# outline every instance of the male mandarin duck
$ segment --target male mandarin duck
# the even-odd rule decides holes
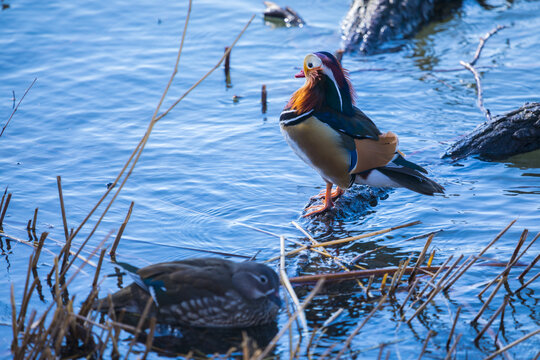
[[[156,316],[159,322],[171,325],[185,325],[199,327],[230,328],[242,328],[270,323],[275,320],[281,305],[279,294],[279,279],[275,271],[265,265],[253,262],[235,262],[218,258],[197,258],[188,260],[174,261],[150,265],[139,269],[126,263],[117,263],[131,274],[136,282],[112,295],[113,310],[117,313],[124,312],[128,314],[141,314],[148,300],[153,298],[153,305],[149,316]],[[104,298],[97,301],[94,308],[106,313],[109,311],[109,298]]]
[[[444,193],[444,188],[421,173],[428,173],[424,168],[405,159],[401,152],[397,151],[398,137],[393,132],[382,133],[370,119],[354,105],[355,95],[347,73],[333,55],[327,52],[316,52],[305,57],[302,71],[295,77],[305,77],[305,84],[294,93],[280,116],[280,126],[286,140],[297,155],[320,174],[326,183],[326,190],[323,195],[323,205],[313,206],[307,209],[307,216],[323,212],[333,206],[333,200],[354,184],[362,184],[379,187],[404,187],[422,194]],[[333,184],[337,185],[336,191],[332,191]]]

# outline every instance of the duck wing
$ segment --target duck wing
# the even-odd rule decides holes
[[[330,108],[324,108],[320,111],[316,111],[312,114],[318,119],[331,127],[338,132],[343,133],[356,139],[367,139],[378,140],[379,136],[381,132],[369,117],[356,107],[354,107],[354,114],[351,116],[334,110]]]
[[[218,259],[206,259],[202,258],[186,261],[175,261],[151,265],[141,269],[137,272],[146,286],[150,289],[150,293],[154,296],[160,306],[172,305],[196,299],[209,298],[216,296],[223,297],[227,291],[232,290],[232,270],[229,264]]]

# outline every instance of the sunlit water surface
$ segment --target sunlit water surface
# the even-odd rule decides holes
[[[432,72],[438,69],[460,69],[459,60],[471,60],[481,36],[499,24],[509,26],[488,41],[481,58],[485,103],[493,114],[500,114],[537,99],[540,92],[539,45],[540,3],[535,1],[491,1],[489,10],[470,0],[446,20],[426,27],[415,38],[391,43],[402,49],[366,57],[349,54],[343,60],[358,94],[358,105],[383,129],[399,133],[401,149],[414,161],[428,168],[432,177],[447,188],[446,196],[426,197],[400,188],[381,195],[377,203],[354,202],[359,187],[337,204],[337,213],[313,219],[300,218],[308,199],[322,189],[323,181],[293,154],[281,136],[278,124],[280,110],[301,81],[293,77],[306,54],[318,50],[334,51],[340,47],[339,23],[348,9],[348,1],[337,2],[297,0],[288,2],[309,24],[302,28],[274,28],[264,23],[261,2],[205,0],[194,3],[178,74],[163,105],[165,109],[214,65],[253,13],[258,15],[231,54],[231,87],[227,87],[221,67],[157,124],[130,180],[90,241],[89,251],[121,224],[131,201],[136,204],[118,250],[120,260],[139,265],[203,255],[181,247],[208,249],[265,260],[279,253],[279,235],[302,242],[307,239],[290,224],[296,220],[320,241],[360,234],[421,219],[423,224],[342,247],[339,253],[345,260],[384,244],[388,247],[365,260],[372,267],[392,266],[423,248],[425,238],[402,243],[404,238],[443,229],[434,239],[435,263],[441,264],[449,255],[476,254],[514,218],[518,222],[487,255],[497,260],[507,262],[524,227],[539,232],[540,189],[538,153],[510,162],[485,162],[472,158],[453,163],[440,158],[449,144],[485,120],[475,103],[476,94],[472,75],[468,71]],[[108,188],[142,136],[171,74],[187,9],[187,1],[167,2],[9,1],[10,8],[0,12],[0,121],[3,126],[12,111],[14,90],[17,102],[34,78],[38,78],[0,140],[0,184],[14,194],[3,227],[10,236],[27,239],[26,224],[38,206],[37,232],[50,232],[38,271],[45,278],[64,237],[55,176],[61,175],[69,227],[76,227]],[[458,358],[485,356],[495,350],[491,340],[474,347],[471,338],[477,334],[468,324],[482,304],[476,296],[481,285],[502,270],[491,266],[472,268],[455,288],[426,311],[422,320],[396,330],[396,311],[380,311],[351,343],[360,358],[376,358],[379,344],[387,341],[392,358],[417,358],[429,328],[438,332],[427,351],[438,359],[444,357],[446,340],[457,306],[464,306],[457,331],[465,334],[458,349]],[[374,306],[366,303],[359,288],[348,284],[317,296],[307,314],[310,326],[319,326],[341,306],[346,312],[323,336],[316,351],[322,353],[335,343],[340,343]],[[31,247],[2,238],[0,304],[1,356],[10,358],[11,324],[9,285],[14,283],[16,298],[20,300]],[[503,341],[511,342],[540,326],[537,281],[514,304],[506,319]],[[288,263],[289,275],[340,270],[330,262],[311,255],[307,264]],[[93,272],[90,268],[71,285],[71,293],[80,301],[87,295]],[[520,359],[532,358],[540,346],[537,336],[510,351]],[[31,307],[43,310],[51,301],[50,291],[43,280],[43,300],[33,296]],[[268,113],[261,114],[260,88],[268,86]],[[102,283],[102,294],[119,289],[113,276]],[[284,336],[275,353],[288,357],[288,341]],[[528,264],[539,251],[536,244],[521,260]],[[91,231],[86,226],[75,241],[81,243]],[[114,266],[107,262],[102,272],[114,274]],[[287,321],[284,311],[279,318],[278,328]]]

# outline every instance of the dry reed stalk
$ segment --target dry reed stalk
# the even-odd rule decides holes
[[[416,297],[417,298],[410,306],[411,309],[417,301],[418,302],[422,297],[427,288],[431,286],[431,287],[435,287],[435,283],[434,285],[433,282],[443,270],[443,269],[447,268],[447,265],[449,261],[454,257],[451,254],[448,258],[439,268],[426,283],[424,287],[418,294]],[[402,319],[403,321],[403,316]]]
[[[489,328],[498,315],[503,311],[506,306],[508,301],[507,297],[505,297],[502,304],[501,305],[497,310],[488,320],[484,327],[475,338],[474,341],[476,343],[480,340],[483,335]]]
[[[436,252],[436,250],[433,250],[430,255],[430,256],[428,260],[427,266],[431,266],[433,260]]]
[[[10,297],[11,301],[12,321],[12,326],[13,338],[12,342],[11,349],[13,353],[17,353],[19,348],[18,347],[18,327],[17,320],[16,305],[14,291],[14,285],[15,284],[11,283],[11,290]]]
[[[325,321],[319,330],[320,331],[325,332],[328,327],[343,313],[344,309],[345,308],[340,308],[337,310],[327,319]]]
[[[416,275],[416,271],[417,269],[421,264],[424,260],[425,255],[432,241],[435,234],[431,234],[426,241],[426,242],[415,264],[414,269],[409,278],[409,285],[413,282]]]
[[[6,186],[5,190],[2,196],[2,198],[0,202],[0,215],[3,211],[5,197],[7,193],[8,187]]]
[[[370,290],[375,277],[375,275],[371,275],[369,278],[368,283],[365,289],[365,293],[367,298],[373,297],[370,294]]]
[[[504,281],[501,280],[492,292],[477,314],[472,321],[472,323],[476,323],[485,310],[496,294],[504,282]]]
[[[456,313],[452,327],[446,343],[446,347],[447,351],[451,353],[449,350],[450,345],[455,329],[457,322],[461,311],[461,307],[460,305],[456,311]],[[457,344],[457,341],[456,342]]]
[[[301,306],[298,298],[292,287],[285,269],[285,260],[284,239],[283,235],[280,239],[281,260],[280,263],[280,275],[282,283],[289,294],[296,308],[296,311],[299,312],[299,318],[303,328],[306,330],[308,329],[307,321],[306,320],[305,313],[301,310]]]
[[[105,248],[101,250],[100,256],[94,276],[92,284],[92,288],[95,289],[97,285],[98,280],[102,264],[104,257],[105,254],[107,249]]]
[[[373,275],[378,276],[383,276],[386,274],[392,274],[398,271],[398,268],[380,268],[382,269],[377,269],[359,270],[347,272],[334,273],[320,274],[308,275],[290,278],[289,279],[291,283],[314,283],[320,279],[324,279],[328,281],[333,281],[348,280],[360,278],[365,278],[369,277]],[[441,269],[437,265],[432,267],[420,267],[419,270],[424,271],[435,271]],[[404,274],[410,274],[413,268],[409,267],[409,268],[404,269]]]
[[[123,223],[122,224],[116,236],[110,251],[109,254],[111,257],[115,257],[116,253],[116,250],[121,238],[129,220],[133,209],[134,203],[133,201],[132,201],[129,208]]]
[[[476,257],[475,255],[470,255],[469,257],[465,259],[461,265],[457,269],[453,275],[454,276],[450,276],[446,282],[443,287],[443,291],[445,291],[449,290],[454,283],[464,274],[466,270],[470,267],[471,263],[475,261]]]
[[[530,270],[540,259],[540,254],[538,254],[535,258],[526,268],[517,278],[518,279],[522,281],[524,277]],[[539,234],[540,236],[540,233]],[[537,236],[538,238],[538,235]]]
[[[330,258],[339,266],[346,271],[351,271],[344,265],[342,260],[335,256],[330,254],[324,247],[319,245],[322,244],[315,240],[311,234],[310,234],[304,229],[296,222],[292,221],[291,223],[307,237],[311,241],[312,245],[308,247],[308,250],[315,252],[323,256]],[[322,250],[313,249],[313,246],[320,246]],[[361,269],[366,269],[360,266],[354,265]]]
[[[408,259],[404,261],[400,267],[400,269],[392,278],[392,282],[388,292],[389,292],[389,295],[393,295],[397,289],[404,273],[412,257],[412,254]]]
[[[440,279],[429,294],[427,299],[406,322],[408,324],[419,314],[425,309],[430,302],[443,288],[442,284],[447,275],[451,272],[458,262],[463,256],[462,254],[453,265],[449,267],[447,271],[444,276]],[[423,292],[418,295],[417,300],[411,304],[411,308],[418,301],[419,301]],[[427,284],[426,286],[424,289],[427,289]]]
[[[448,290],[474,263],[496,242],[504,235],[507,231],[518,219],[513,219],[502,231],[485,247],[481,250],[479,254],[471,258],[470,262],[465,266],[463,268],[460,273],[458,269],[458,271],[454,277],[445,284],[444,291]]]
[[[64,292],[78,274],[85,266],[89,262],[84,262],[74,273],[67,282],[66,281],[58,293]],[[55,303],[51,301],[51,303],[47,308],[43,314],[42,314],[37,322],[37,326],[43,323],[47,315],[52,308]],[[110,232],[98,245],[92,252],[87,260],[90,260],[95,254],[103,245],[107,241],[110,236]],[[57,263],[58,259],[59,258],[55,257],[55,274],[58,274]],[[57,279],[55,286],[59,283]],[[61,273],[58,277],[63,277]]]
[[[540,272],[539,272],[535,275],[528,281],[515,291],[515,293],[517,293],[524,289],[534,281],[540,277]]]
[[[351,333],[346,340],[342,348],[339,352],[335,358],[335,360],[339,360],[340,358],[349,347],[352,340],[360,331],[363,327],[371,318],[382,306],[386,300],[388,295],[384,295],[381,299],[377,305],[364,319]]]
[[[73,233],[72,238],[76,235],[115,186],[126,170],[131,162],[131,166],[121,183],[88,236],[79,248],[77,254],[80,253],[100,224],[102,220],[110,208],[130,176],[142,153],[154,126],[158,121],[169,113],[184,98],[216,69],[222,62],[227,53],[221,58],[215,66],[211,69],[193,85],[164,112],[160,115],[156,116],[159,111],[164,99],[177,72],[179,62],[191,10],[191,0],[190,0],[181,43],[178,53],[174,69],[170,79],[151,120],[144,135],[117,176],[112,185],[100,199],[98,202]],[[254,14],[243,29],[235,39],[231,45],[228,52],[232,49],[252,21],[255,16]],[[63,273],[65,273],[73,263],[73,259],[67,266]]]
[[[461,254],[456,260],[448,269],[439,280],[439,282],[438,283],[441,288],[441,290],[444,289],[444,286],[442,286],[443,283],[446,279],[452,272],[453,270],[462,259],[463,258],[463,254]],[[431,290],[435,292],[435,288]],[[429,293],[428,296],[430,295]]]
[[[57,176],[57,184],[61,209],[61,212],[64,230],[66,242],[66,246],[67,246],[69,239],[69,235],[65,207],[63,198],[63,194],[61,182],[61,176]],[[68,249],[69,251],[69,246]]]
[[[32,231],[36,231],[36,227],[38,211],[39,208],[37,206],[36,209],[34,211],[33,219],[31,229]]]
[[[399,312],[402,312],[407,302],[410,298],[415,290],[420,280],[419,279],[415,279],[414,283],[410,287],[410,289],[407,295],[402,304],[398,309]],[[402,319],[400,320],[403,320],[403,316]]]
[[[157,323],[156,317],[152,317],[150,320],[150,327],[149,333],[147,337],[145,345],[146,347],[141,360],[145,360],[147,358],[148,354],[152,347],[153,340],[155,332],[155,328]]]
[[[416,221],[409,223],[372,232],[352,237],[348,237],[343,239],[334,240],[320,243],[318,245],[302,246],[301,247],[286,253],[285,256],[290,256],[307,249],[319,247],[329,246],[341,244],[361,239],[383,234],[399,229],[416,225],[422,223],[419,221]],[[277,256],[264,261],[269,262],[274,261],[279,259],[279,256]]]
[[[456,349],[457,346],[463,334],[459,333],[461,334],[458,334],[456,340],[448,352],[444,360],[450,360],[452,357],[452,355]]]
[[[231,52],[228,46],[224,49],[225,55],[224,66],[224,70],[226,78],[226,82],[228,86],[229,86],[231,82],[230,79],[230,54]]]
[[[18,329],[23,329],[28,304],[39,279],[35,278],[29,290],[28,287],[30,277],[31,265],[33,262],[33,256],[31,255],[29,259],[29,264],[26,277],[25,282],[22,301],[18,320],[17,318]]]
[[[498,279],[502,277],[502,281],[507,281],[507,277],[512,267],[516,264],[519,259],[528,249],[528,247],[523,251],[519,257],[518,256],[519,251],[527,237],[528,231],[526,228],[522,233],[514,251],[507,264],[504,270],[486,285],[484,288],[477,296],[480,297],[487,291],[489,287],[495,283]],[[535,242],[536,238],[529,244],[530,245]]]
[[[37,78],[34,78],[34,79],[25,92],[17,104],[14,108],[8,120],[2,129],[0,133],[0,137],[2,136],[5,130],[6,129],[17,110],[18,110],[19,106],[26,95],[32,87],[37,80]],[[14,101],[15,100],[15,96],[13,96]],[[1,226],[1,222],[0,220],[0,224]]]
[[[540,329],[536,329],[538,330],[533,331],[519,339],[509,344],[493,353],[487,357],[482,360],[489,360],[494,358],[507,350],[512,347],[522,342],[535,335],[540,334]]]
[[[317,282],[317,283],[313,289],[308,295],[297,311],[291,316],[286,324],[282,328],[274,337],[260,354],[256,358],[257,360],[261,360],[265,358],[269,353],[273,349],[277,342],[290,327],[298,315],[300,310],[304,310],[314,297],[320,290],[325,281],[322,279]]]
[[[144,309],[138,322],[134,336],[125,355],[124,359],[127,360],[131,351],[132,351],[133,346],[134,346],[139,334],[141,331],[145,322],[154,300],[153,299],[152,297],[149,297],[146,304]]]
[[[12,196],[12,193],[8,193],[7,196],[5,204],[2,210],[1,208],[0,220],[0,230],[2,230],[3,221],[7,210]],[[2,200],[3,202],[3,199]]]
[[[401,243],[428,237],[433,234],[437,234],[443,230],[438,230],[436,231],[431,232],[424,234],[418,235],[402,240],[399,241],[393,244],[394,245],[400,244]],[[358,255],[349,262],[353,264],[360,260],[362,258],[370,254],[378,251],[389,246],[390,245],[384,245],[375,249],[367,251],[363,253]]]
[[[266,85],[263,84],[262,86],[261,93],[261,99],[262,113],[265,114],[267,110],[267,94]]]
[[[434,331],[433,330],[429,330],[425,340],[423,344],[421,352],[418,358],[418,360],[421,360],[426,350],[428,343],[429,340],[434,333]]]
[[[36,268],[44,243],[45,240],[48,235],[48,233],[47,232],[43,232],[41,235],[39,242],[36,248],[35,254],[33,257],[33,259],[32,268]]]
[[[323,246],[321,252],[311,248],[309,249],[318,253],[322,253],[323,255],[333,259],[333,261],[345,271],[348,272],[351,270],[343,264],[343,261],[336,256],[331,255]],[[313,238],[313,236],[304,229],[296,222],[292,220],[292,224],[304,234],[311,241],[312,245],[319,245],[320,243]],[[357,284],[360,288],[365,289],[363,285],[360,280],[356,280]],[[352,265],[360,269],[365,269],[364,267],[357,265]]]

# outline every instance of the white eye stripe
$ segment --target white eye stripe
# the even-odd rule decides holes
[[[305,66],[309,69],[310,69],[321,66],[322,64],[322,62],[320,58],[313,54],[308,54],[310,55],[307,55],[304,61]]]

